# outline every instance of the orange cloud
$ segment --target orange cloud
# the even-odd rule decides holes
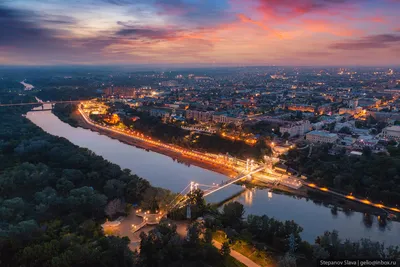
[[[338,36],[351,36],[356,35],[364,33],[363,32],[359,30],[351,29],[349,26],[342,23],[337,23],[319,19],[303,19],[302,21],[302,25],[301,25],[304,29],[313,33],[327,33]]]
[[[322,0],[295,0],[297,1],[289,0],[256,0],[258,3],[256,10],[257,11],[264,15],[264,19],[272,19],[279,22],[286,21],[306,14],[310,14],[326,16],[331,16],[340,14],[347,11],[353,11],[356,9],[352,4],[353,0],[330,1]],[[249,1],[254,1],[252,0],[246,0]]]
[[[387,22],[387,19],[381,16],[366,17],[362,18],[357,18],[349,16],[344,16],[342,17],[349,21],[369,22],[379,23],[383,23]]]
[[[267,31],[269,31],[279,38],[282,39],[283,39],[283,35],[274,30],[263,23],[259,21],[252,20],[252,19],[248,17],[243,14],[238,14],[238,18],[239,18],[241,22],[245,23],[249,23],[257,26]]]

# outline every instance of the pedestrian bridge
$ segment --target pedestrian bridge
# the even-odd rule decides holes
[[[255,167],[253,164],[248,164],[246,168],[234,178],[226,181],[220,184],[206,185],[200,184],[195,182],[191,182],[170,202],[165,211],[154,214],[144,213],[140,210],[136,211],[137,215],[143,218],[143,222],[138,225],[132,225],[132,231],[133,233],[139,230],[145,226],[149,224],[150,225],[158,224],[161,219],[166,216],[172,211],[176,209],[182,208],[187,205],[189,199],[188,195],[195,190],[203,188],[208,188],[203,191],[203,196],[205,197],[215,193],[235,183],[245,179],[249,177],[253,174],[263,171],[267,167],[264,165]]]

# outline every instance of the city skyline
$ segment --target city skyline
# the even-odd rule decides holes
[[[396,12],[400,7],[400,0],[372,0],[364,1],[352,0],[305,0],[297,1],[281,0],[234,0],[212,1],[180,0],[155,0],[151,1],[137,0],[90,0],[65,2],[57,0],[5,0],[0,5],[0,65],[126,64],[149,65],[211,66],[264,65],[399,65],[398,59],[400,39],[400,23],[396,21]]]

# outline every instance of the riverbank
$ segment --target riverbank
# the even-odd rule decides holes
[[[168,156],[177,161],[185,164],[192,165],[209,170],[222,174],[229,177],[233,177],[237,175],[237,172],[233,171],[218,164],[213,164],[208,161],[203,161],[196,158],[191,157],[185,154],[177,153],[173,151],[132,138],[119,133],[108,131],[90,124],[85,121],[79,111],[74,111],[71,117],[76,121],[78,126],[107,136],[129,145],[159,153]]]
[[[78,126],[101,134],[120,141],[120,142],[140,148],[162,154],[172,158],[178,162],[183,163],[189,166],[192,165],[231,177],[235,177],[238,173],[229,168],[224,167],[219,164],[214,164],[209,161],[204,161],[186,154],[179,153],[162,147],[127,136],[123,134],[98,127],[89,123],[84,119],[82,114],[78,110],[72,113],[71,118],[77,122]],[[371,206],[349,200],[345,198],[341,198],[330,194],[321,194],[316,197],[312,197],[319,191],[304,186],[298,189],[293,189],[283,185],[275,185],[259,180],[254,180],[249,184],[261,188],[269,188],[274,191],[283,192],[281,193],[299,197],[311,198],[318,203],[322,203],[325,205],[340,207],[344,210],[353,210],[380,216],[384,215],[381,209]]]
[[[275,188],[270,195],[265,188],[272,185],[259,185],[244,194],[234,199],[245,206],[246,215],[252,214],[261,216],[265,214],[278,220],[283,221],[287,220],[296,222],[303,227],[302,238],[312,243],[316,237],[325,231],[338,230],[341,235],[351,240],[357,241],[361,238],[368,238],[374,241],[384,242],[389,245],[398,245],[398,240],[395,238],[400,229],[400,223],[388,221],[385,227],[378,226],[376,217],[357,212],[360,208],[350,211],[343,211],[339,207],[336,216],[331,210],[331,205],[327,204],[329,201],[322,200],[318,197],[311,196],[306,198],[293,194],[282,192]],[[202,184],[217,183],[226,178],[221,174],[196,166],[188,167],[173,160],[169,157],[155,152],[149,152],[124,143],[97,132],[81,128],[74,128],[67,124],[62,122],[50,111],[28,113],[27,117],[37,125],[50,134],[68,139],[76,145],[88,149],[110,161],[139,175],[146,178],[158,187],[167,188],[175,192],[187,186],[189,182],[194,180]],[[217,202],[239,189],[236,184],[224,190],[215,200]],[[373,224],[367,225],[368,217],[372,218]],[[251,183],[246,183],[247,188],[251,187]],[[306,189],[309,193],[313,190]]]
[[[52,110],[52,113],[57,116],[60,120],[70,125],[75,128],[79,127],[78,123],[74,117],[73,116],[75,110],[76,112],[76,106],[72,105],[58,104],[56,104]]]

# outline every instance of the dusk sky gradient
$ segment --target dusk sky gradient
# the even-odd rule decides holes
[[[400,0],[197,0],[0,0],[0,65],[49,65],[72,64],[128,64],[200,66],[275,65],[334,65],[338,66],[355,65],[400,65]]]

